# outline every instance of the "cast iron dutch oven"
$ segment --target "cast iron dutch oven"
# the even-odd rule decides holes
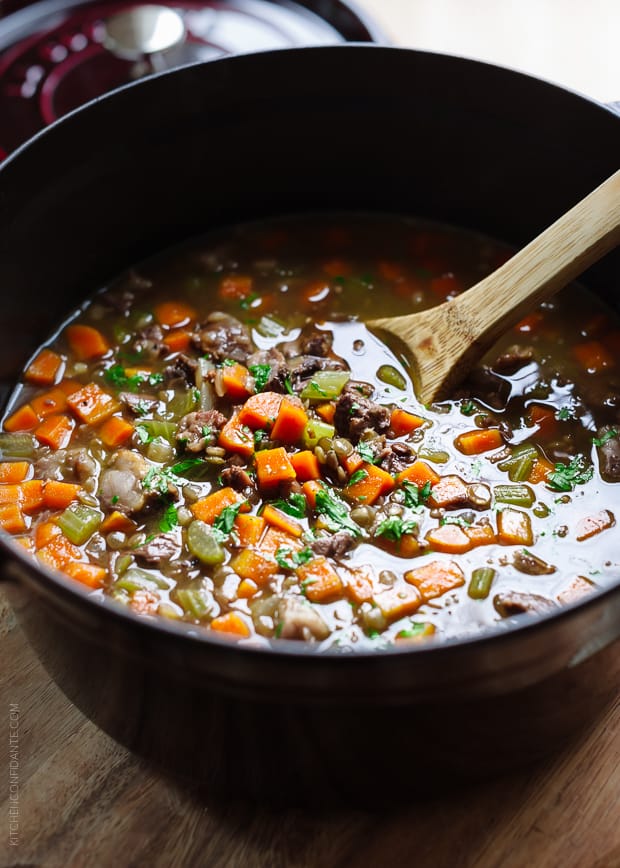
[[[17,377],[27,357],[65,313],[106,280],[143,257],[211,227],[272,215],[312,210],[356,209],[413,214],[473,228],[520,246],[620,166],[620,118],[612,110],[557,87],[511,71],[461,59],[405,50],[356,45],[244,55],[177,70],[127,87],[90,104],[39,135],[0,168],[1,373],[5,383]],[[32,563],[8,538],[1,536],[2,577],[30,639],[51,675],[79,708],[123,744],[167,768],[205,782],[211,792],[298,800],[416,794],[416,781],[439,781],[493,772],[530,761],[563,744],[611,695],[609,659],[620,649],[620,584],[546,618],[523,618],[477,639],[367,654],[320,654],[301,644],[279,642],[275,650],[242,648],[183,625],[141,618],[108,600],[94,600],[68,580]],[[586,284],[615,304],[620,286],[620,256],[616,250],[585,277]]]

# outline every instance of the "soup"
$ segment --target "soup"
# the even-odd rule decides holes
[[[31,361],[7,408],[0,437],[0,526],[37,561],[145,616],[181,620],[241,643],[266,644],[282,639],[313,642],[322,648],[364,649],[474,635],[493,625],[510,624],[524,613],[545,613],[617,580],[619,435],[616,425],[620,385],[614,378],[620,327],[610,312],[584,290],[573,286],[520,321],[449,401],[423,407],[416,399],[406,362],[365,328],[364,320],[420,310],[458,295],[511,255],[507,247],[470,233],[398,217],[331,214],[252,224],[214,233],[143,263],[108,286],[72,315]]]

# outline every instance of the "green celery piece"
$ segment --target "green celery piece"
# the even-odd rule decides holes
[[[491,586],[496,574],[495,570],[489,567],[474,569],[468,589],[468,595],[473,599],[485,599],[489,594]]]
[[[520,484],[512,485],[498,485],[494,487],[493,491],[496,502],[505,503],[517,506],[526,507],[531,507],[535,500],[535,495],[533,491],[529,486]]]
[[[167,415],[171,418],[178,421],[184,416],[198,408],[199,404],[199,394],[195,388],[190,388],[182,390],[176,391],[174,395],[167,404]]]
[[[381,365],[377,371],[377,378],[383,382],[400,390],[404,390],[406,387],[406,381],[402,374],[393,366],[385,364],[386,365]]]
[[[184,588],[176,590],[176,598],[179,604],[183,609],[185,613],[196,619],[201,619],[208,615],[211,609],[211,604],[204,591],[197,589]]]
[[[171,444],[175,443],[175,436],[177,428],[177,424],[173,422],[168,422],[157,420],[144,420],[139,423],[139,426],[145,429],[150,439],[149,442],[159,437]]]
[[[513,482],[522,482],[528,478],[535,461],[538,457],[538,451],[535,446],[528,444],[519,444],[513,448],[511,456],[498,464],[498,468],[504,472],[508,472],[509,479]]]
[[[212,528],[204,522],[195,519],[188,527],[187,532],[187,545],[190,553],[196,557],[202,562],[210,566],[214,566],[223,562],[225,558],[225,552]]]
[[[286,328],[284,324],[272,317],[263,315],[256,326],[256,331],[264,337],[271,338],[276,338],[286,332]]]
[[[306,425],[302,437],[303,443],[306,448],[313,449],[322,438],[333,438],[335,434],[335,427],[332,425],[319,420],[310,420]]]
[[[102,521],[102,514],[97,510],[80,503],[76,503],[68,506],[58,519],[58,524],[65,536],[75,545],[82,545],[96,532]]]
[[[422,446],[418,453],[418,457],[437,464],[443,464],[447,463],[450,457],[448,453],[444,451]]]
[[[131,593],[137,590],[151,589],[155,586],[160,589],[164,590],[168,589],[169,585],[163,577],[156,576],[146,571],[136,567],[131,567],[125,571],[122,577],[114,583],[113,587],[125,590]]]
[[[346,371],[318,371],[312,377],[301,392],[301,398],[319,401],[324,401],[336,398],[341,394],[343,388],[350,379],[350,373]]]
[[[32,457],[34,454],[36,443],[34,436],[27,433],[12,433],[4,432],[0,434],[0,458],[25,458]]]

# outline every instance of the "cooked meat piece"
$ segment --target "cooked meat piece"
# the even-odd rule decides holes
[[[164,561],[168,561],[180,552],[180,546],[173,534],[160,534],[142,545],[131,550],[131,552],[135,557],[144,561],[150,564],[157,565]]]
[[[139,416],[152,412],[158,407],[159,401],[148,394],[125,392],[120,392],[119,398],[128,408],[134,415]]]
[[[370,383],[364,381],[354,380],[349,380],[344,388],[345,391],[349,391],[356,395],[360,395],[366,398],[371,398],[374,392],[374,386]]]
[[[325,622],[314,608],[307,602],[297,597],[289,596],[279,602],[274,619],[275,623],[281,623],[280,638],[308,640],[314,639],[322,640],[330,636],[330,630]]]
[[[247,471],[246,467],[235,464],[230,464],[222,470],[220,474],[220,478],[223,486],[229,486],[242,493],[249,490],[254,491],[255,487],[254,481]]]
[[[41,478],[67,481],[72,480],[78,482],[83,485],[92,479],[96,482],[98,470],[98,465],[85,448],[75,448],[66,450],[45,451],[35,463],[36,476]]]
[[[547,575],[556,572],[556,567],[547,563],[524,549],[521,549],[513,554],[513,565],[518,570],[529,575]]]
[[[494,597],[493,602],[494,607],[498,613],[503,617],[511,617],[522,613],[543,614],[551,611],[556,608],[556,604],[551,600],[545,597],[533,594],[514,592],[508,592],[498,594]]]
[[[180,386],[184,385],[192,387],[196,385],[196,373],[198,366],[198,362],[184,354],[181,354],[175,358],[173,362],[164,369],[164,376],[168,385],[173,386]]]
[[[457,475],[448,475],[443,477],[433,486],[431,494],[427,502],[430,507],[450,510],[463,508],[486,509],[491,505],[491,491],[485,483],[467,483]]]
[[[343,362],[334,358],[326,358],[308,355],[299,357],[299,359],[290,362],[291,382],[296,389],[301,389],[306,383],[317,371],[328,370],[347,370],[347,365]]]
[[[389,444],[384,443],[382,448],[375,453],[375,463],[379,465],[385,470],[392,474],[399,473],[407,467],[412,464],[414,457],[414,452],[406,443],[397,441]]]
[[[260,350],[250,355],[247,360],[247,367],[258,365],[269,365],[270,370],[265,383],[260,391],[272,391],[280,393],[286,392],[286,380],[289,375],[289,372],[284,355],[277,348],[271,348],[267,350]]]
[[[253,352],[254,347],[247,329],[239,320],[223,312],[215,311],[209,315],[205,322],[197,327],[193,337],[194,345],[203,353],[207,354],[216,362],[223,362],[226,358],[245,364],[249,355]]]
[[[316,539],[310,543],[310,547],[315,554],[336,559],[340,559],[351,549],[355,542],[354,538],[351,534],[344,530],[340,530],[334,534]]]
[[[140,356],[143,360],[155,360],[168,354],[169,350],[163,342],[164,332],[158,324],[152,324],[137,332],[136,337],[132,345],[133,352]]]
[[[512,345],[506,351],[498,357],[492,365],[492,370],[505,374],[512,375],[522,367],[534,359],[534,352],[532,347],[517,345]]]
[[[617,433],[610,436],[610,432],[614,432],[619,430],[610,426],[602,426],[597,433],[597,438],[605,441],[597,449],[599,461],[599,468],[601,475],[606,482],[615,482],[620,480],[620,437]]]
[[[364,432],[370,429],[380,435],[388,431],[390,421],[390,410],[370,400],[355,389],[350,388],[350,382],[342,392],[336,403],[334,419],[335,428],[340,435],[348,437],[353,443],[357,443]]]
[[[142,483],[149,470],[149,463],[138,453],[124,448],[115,454],[110,464],[103,471],[101,475],[100,494],[102,502],[106,508],[112,508],[127,514],[138,512],[144,508],[148,498],[157,495],[157,491],[145,492]]]
[[[599,424],[604,423],[620,423],[620,379],[607,369],[600,375],[584,374],[576,384],[573,393],[573,401],[585,405],[592,413]]]
[[[132,309],[135,299],[135,293],[128,289],[106,293],[103,299],[112,308],[119,313],[125,313]]]
[[[482,366],[473,370],[461,388],[451,396],[455,399],[465,398],[477,400],[495,409],[504,409],[510,394],[510,383],[495,373],[487,366]]]
[[[308,334],[302,335],[300,339],[300,344],[301,354],[306,355],[322,357],[326,357],[331,350],[333,342],[333,333],[330,331],[323,331],[314,329]]]
[[[182,417],[177,428],[176,437],[177,442],[190,452],[197,453],[202,451],[208,447],[216,445],[218,438],[218,433],[226,423],[226,417],[217,410],[208,410],[204,411],[194,411]]]

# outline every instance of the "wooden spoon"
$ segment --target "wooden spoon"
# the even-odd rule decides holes
[[[456,298],[428,310],[408,315],[371,320],[366,324],[389,343],[392,337],[405,344],[412,364],[414,384],[417,397],[424,404],[446,397],[498,338],[540,303],[562,288],[620,242],[620,169],[493,273]]]

